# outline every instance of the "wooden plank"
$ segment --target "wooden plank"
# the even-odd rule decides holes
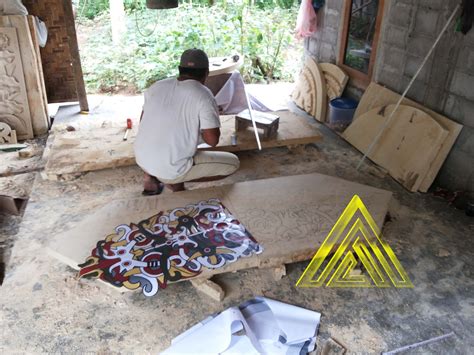
[[[56,132],[49,154],[48,161],[43,176],[54,181],[61,175],[134,165],[135,161],[133,145],[138,129],[138,125],[135,121],[127,141],[123,141],[124,128],[115,127],[101,128],[96,128],[92,130],[79,130],[71,132]],[[309,143],[318,141],[322,138],[317,128],[310,125],[304,118],[288,111],[280,111],[275,113],[280,117],[280,126],[277,136],[268,140],[264,139],[263,132],[259,132],[263,148],[267,148]],[[253,131],[249,129],[245,131],[239,131],[237,137],[237,145],[232,145],[232,136],[235,130],[234,116],[221,116],[222,121],[220,144],[215,148],[203,148],[203,150],[216,150],[233,152],[257,149],[257,145]]]
[[[328,98],[331,100],[342,96],[348,81],[350,77],[339,67],[331,63],[321,63],[319,65],[324,76],[326,84]]]
[[[222,268],[204,271],[198,277],[207,279],[216,274],[256,267],[276,267],[289,263],[307,260],[311,258],[322,243],[346,206],[355,194],[359,195],[369,210],[378,226],[382,227],[391,197],[391,192],[320,174],[310,174],[251,181],[222,186],[162,195],[156,197],[142,198],[109,202],[83,219],[69,230],[53,236],[48,247],[51,254],[75,269],[89,256],[97,241],[112,233],[115,226],[125,223],[137,222],[155,214],[159,211],[180,207],[206,199],[219,198],[230,211],[250,232],[264,248],[263,254],[241,259]]]
[[[405,98],[402,102],[403,105],[411,106],[423,111],[428,114],[441,125],[444,129],[448,131],[448,135],[440,147],[435,158],[431,163],[429,168],[420,186],[419,191],[426,192],[433,182],[442,166],[461,131],[463,126],[436,112],[412,100]],[[400,95],[374,82],[372,82],[367,89],[361,99],[354,116],[354,121],[363,114],[376,107],[385,106],[390,104],[394,104],[399,100]]]
[[[317,128],[312,126],[302,117],[289,111],[279,111],[271,113],[280,117],[279,128],[276,136],[268,139],[264,137],[263,130],[259,130],[259,134],[262,146],[262,148],[269,148],[310,143],[320,141],[322,138]],[[219,145],[215,148],[203,148],[203,150],[211,150],[235,152],[258,149],[253,130],[251,127],[244,131],[237,132],[237,145],[232,145],[232,136],[235,130],[234,115],[228,116],[221,116],[221,136]]]
[[[400,105],[377,143],[368,157],[377,164],[384,168],[398,181],[411,192],[417,191],[431,163],[436,156],[440,146],[449,133],[429,115],[422,111],[410,106]],[[373,109],[363,114],[347,128],[343,134],[344,138],[361,152],[366,153],[372,142],[396,106],[394,104]]]
[[[62,0],[62,3],[64,12],[66,28],[68,35],[68,41],[71,57],[77,95],[80,106],[81,111],[88,112],[89,110],[83,75],[76,32],[75,27],[75,21],[72,8],[72,2],[69,0]]]
[[[0,91],[2,98],[0,102],[0,121],[6,123],[15,130],[19,139],[26,139],[33,138],[33,130],[27,92],[26,88],[20,49],[18,42],[17,29],[10,27],[0,27],[0,38],[2,38],[2,47],[0,47]],[[0,26],[7,22],[6,16],[0,16]]]
[[[32,126],[34,135],[40,135],[46,133],[49,127],[49,121],[47,111],[45,110],[44,97],[44,89],[41,85],[41,81],[39,75],[36,52],[33,46],[33,41],[31,37],[31,33],[29,28],[27,16],[13,15],[0,17],[0,25],[6,27],[14,27],[17,31],[19,46],[27,96],[29,107]]]

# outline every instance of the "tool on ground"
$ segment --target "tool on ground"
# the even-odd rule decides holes
[[[428,52],[420,66],[414,75],[403,93],[396,104],[394,109],[389,116],[370,145],[367,151],[361,159],[357,166],[356,170],[359,170],[361,166],[365,159],[369,156],[376,144],[391,121],[395,113],[398,109],[408,92],[434,50],[441,39],[443,35],[451,23],[459,9],[460,9],[460,5],[458,4],[452,13],[450,17],[445,25],[439,34],[433,45]]]
[[[129,118],[127,118],[127,128],[123,137],[124,142],[126,140],[127,140],[129,132],[132,128],[132,120]]]
[[[382,355],[390,355],[413,349],[421,346],[439,341],[455,335],[454,331],[449,333],[423,341],[402,347],[396,349],[388,352],[383,352]]]
[[[257,111],[253,111],[253,115],[255,122],[257,128],[263,129],[264,133],[264,138],[269,139],[276,136],[279,126],[279,116],[273,114],[262,112]],[[245,130],[252,123],[248,108],[235,116],[235,131]]]

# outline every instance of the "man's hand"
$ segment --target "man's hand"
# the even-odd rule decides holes
[[[205,143],[206,143],[212,147],[216,147],[219,142],[220,134],[220,129],[218,128],[214,128],[212,129],[205,129],[201,130],[202,139],[203,139]]]

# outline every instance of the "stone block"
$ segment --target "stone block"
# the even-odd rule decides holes
[[[400,27],[392,25],[390,25],[386,27],[386,31],[383,35],[383,42],[399,48],[401,49],[405,49],[407,45],[407,40],[408,32],[407,28]]]
[[[439,11],[433,10],[426,8],[418,8],[415,15],[415,26],[414,31],[419,34],[425,34],[431,36],[436,32],[438,19],[439,15]]]
[[[329,62],[333,63],[336,62],[335,47],[335,46],[329,44],[324,42],[322,42],[320,46],[319,55],[320,61],[325,62]]]
[[[413,34],[408,36],[407,43],[407,52],[415,56],[418,56],[423,58],[428,54],[429,50],[434,42],[434,40],[432,37],[417,35],[413,36]]]
[[[322,41],[327,43],[335,47],[337,44],[338,35],[338,31],[334,29],[327,27],[323,30]]]
[[[433,110],[438,112],[442,112],[444,108],[444,104],[447,98],[447,93],[444,89],[440,88],[437,88],[430,85],[428,85],[423,104],[429,108]]]
[[[382,67],[378,72],[377,76],[376,81],[392,90],[399,93],[401,80],[402,77],[398,71],[394,70],[393,70],[389,67]]]
[[[411,22],[412,14],[414,9],[413,5],[398,1],[393,1],[390,10],[388,14],[389,18],[389,23],[401,27],[408,28]]]
[[[474,74],[474,47],[463,46],[460,50],[456,66],[456,69],[462,72],[464,72],[470,74]]]
[[[330,10],[334,10],[340,12],[342,12],[344,3],[344,0],[329,0],[331,1],[326,1],[325,7],[325,11]]]
[[[314,38],[309,38],[308,41],[307,49],[311,54],[316,55],[318,54],[320,46],[320,42],[318,39]]]
[[[399,72],[400,74],[403,73],[403,68],[404,70],[406,52],[397,48],[389,46],[384,46],[383,51],[383,65],[385,65],[389,66],[394,70]]]
[[[450,91],[469,100],[474,101],[474,76],[458,71],[457,70],[454,74],[451,82]]]
[[[440,60],[434,60],[431,68],[429,81],[428,84],[433,87],[443,89],[447,88],[449,84],[449,79],[453,69],[451,62],[448,62]]]
[[[474,128],[466,126],[464,126],[454,146],[454,148],[458,149],[468,154],[472,157],[474,157]]]
[[[438,44],[434,51],[433,57],[437,60],[451,61],[455,61],[459,50],[462,46],[462,40],[457,33],[451,33],[447,32],[441,39]],[[434,44],[435,39],[431,39],[430,47]]]
[[[430,9],[441,9],[445,7],[445,0],[419,0],[419,5]]]
[[[415,80],[407,94],[407,97],[417,102],[422,103],[424,102],[428,86],[427,84],[419,80]],[[412,77],[408,77],[404,76],[402,80],[401,89],[401,91],[404,91],[408,85]]]
[[[444,187],[453,190],[460,190],[472,192],[474,191],[474,156],[458,149],[453,148],[448,156],[439,173],[435,181],[435,185]]]
[[[446,116],[461,124],[474,128],[474,102],[453,94],[449,94],[447,98],[443,112]]]
[[[325,28],[329,28],[338,29],[341,27],[341,16],[340,12],[332,10],[328,10],[325,12],[324,19],[324,24]]]
[[[413,77],[419,68],[423,61],[423,58],[415,56],[408,54],[406,58],[405,67],[404,73],[409,77]],[[417,80],[424,81],[422,82],[427,82],[430,74],[432,64],[432,60],[428,60],[423,68],[420,73]]]

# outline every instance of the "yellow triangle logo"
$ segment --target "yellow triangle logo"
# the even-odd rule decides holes
[[[296,286],[303,287],[322,287],[325,283],[327,287],[389,287],[393,284],[396,288],[411,288],[413,285],[404,269],[388,244],[382,240],[380,231],[375,222],[360,198],[356,194],[352,199],[299,279]],[[370,277],[355,273],[357,262],[356,255]],[[331,252],[337,247],[336,251],[332,255]],[[323,265],[327,258],[327,264]]]

